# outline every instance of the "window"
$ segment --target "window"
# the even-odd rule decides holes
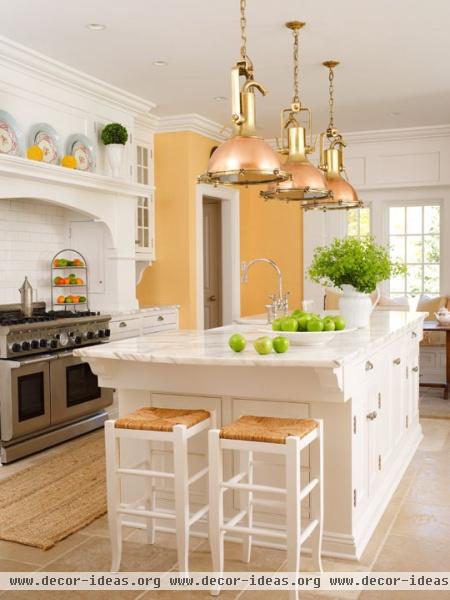
[[[370,216],[370,208],[366,207],[367,208],[360,208],[348,210],[346,214],[347,216],[347,235],[349,236],[361,238],[370,235],[371,231]]]
[[[437,295],[440,291],[440,205],[412,205],[410,206],[389,206],[389,238],[390,254],[392,259],[404,262],[407,266],[408,271],[406,275],[395,277],[389,281],[390,296],[407,296],[414,297],[422,294]]]

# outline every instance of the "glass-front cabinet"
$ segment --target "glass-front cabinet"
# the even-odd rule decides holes
[[[150,144],[138,140],[136,143],[136,182],[149,186],[149,193],[145,196],[138,197],[137,201],[136,228],[136,260],[151,261],[155,259],[154,250],[154,202],[153,193],[152,160],[152,149]]]

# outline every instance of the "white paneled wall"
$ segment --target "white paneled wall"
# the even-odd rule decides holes
[[[20,301],[18,290],[26,274],[37,293],[37,299],[49,303],[51,295],[50,282],[50,263],[54,254],[67,246],[69,216],[71,212],[64,208],[35,200],[9,199],[0,201],[0,256],[1,260],[0,277],[0,304],[7,303],[16,303]]]

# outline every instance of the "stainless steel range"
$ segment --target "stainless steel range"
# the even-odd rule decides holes
[[[104,408],[112,403],[112,389],[99,388],[97,378],[88,365],[72,354],[74,348],[107,342],[110,336],[109,323],[110,317],[91,312],[63,310],[45,312],[45,303],[34,303],[32,315],[25,318],[20,305],[0,305],[0,462],[6,463],[102,426],[107,416]]]

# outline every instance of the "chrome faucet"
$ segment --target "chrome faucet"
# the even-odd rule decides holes
[[[274,268],[278,277],[278,294],[270,294],[269,297],[272,302],[264,307],[267,309],[268,322],[271,323],[276,318],[280,316],[285,316],[288,312],[288,298],[289,292],[283,295],[282,278],[282,274],[280,268],[274,260],[267,258],[258,258],[245,262],[245,261],[241,263],[241,283],[248,283],[248,273],[251,266],[257,263],[264,263],[268,264]]]

